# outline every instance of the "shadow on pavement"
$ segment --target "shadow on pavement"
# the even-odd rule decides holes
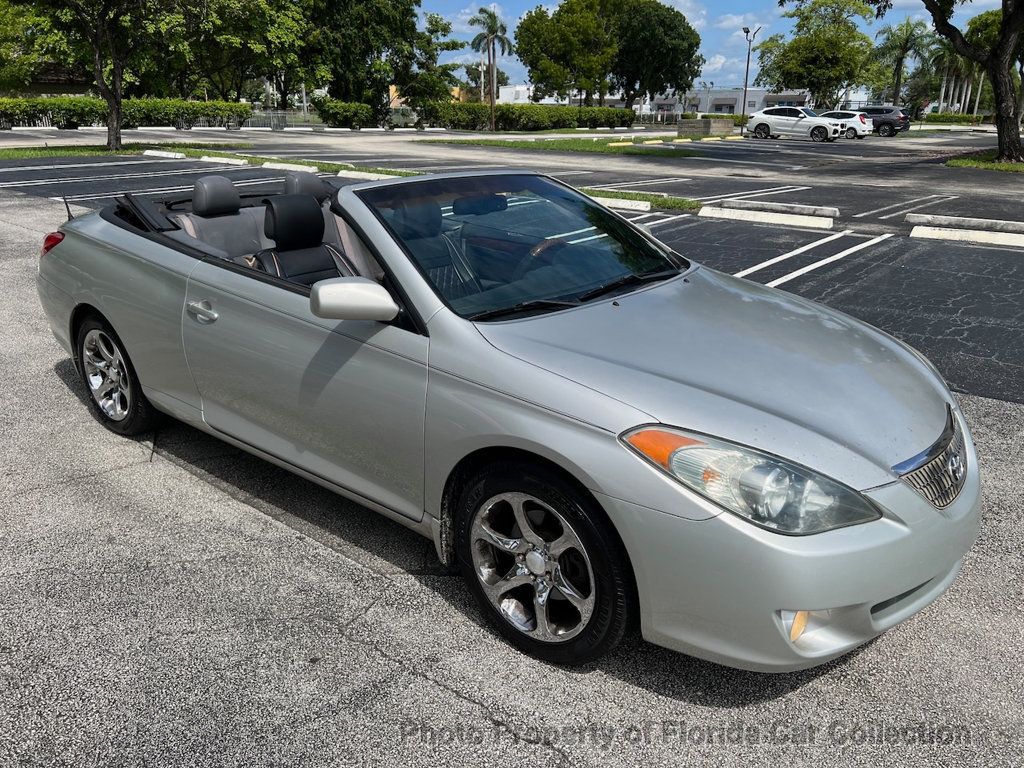
[[[223,492],[373,570],[383,574],[410,575],[479,626],[488,623],[468,595],[461,578],[438,562],[432,542],[380,515],[296,475],[169,417],[152,438],[155,454],[171,462]],[[855,653],[815,669],[785,674],[766,674],[732,669],[677,653],[644,641],[637,632],[626,638],[617,649],[595,663],[565,670],[577,676],[601,671],[627,683],[676,700],[722,709],[737,708],[782,697],[822,675],[841,668]],[[70,358],[55,365],[55,373],[87,408],[89,396]],[[147,442],[151,436],[143,436],[139,442]]]

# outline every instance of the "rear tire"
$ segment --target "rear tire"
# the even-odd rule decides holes
[[[137,375],[120,339],[108,323],[96,315],[85,319],[79,327],[76,336],[76,349],[78,369],[88,390],[90,408],[95,418],[108,429],[120,435],[131,436],[152,431],[159,421],[159,415],[143,394]]]
[[[754,130],[754,135],[759,139],[767,139],[771,138],[771,134],[770,127],[766,124],[762,123],[757,125]]]
[[[546,662],[573,666],[591,661],[615,648],[631,625],[635,611],[635,592],[627,555],[601,509],[557,472],[524,461],[490,465],[466,485],[455,504],[458,567],[481,609],[504,639],[522,651]]]
[[[878,130],[879,135],[883,137],[891,137],[895,135],[895,130],[893,125],[887,123],[881,125]]]
[[[858,138],[857,130],[853,128],[848,128],[845,133],[845,138],[849,139],[853,139]]]

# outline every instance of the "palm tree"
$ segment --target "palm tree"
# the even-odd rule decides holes
[[[904,68],[906,60],[915,58],[923,61],[927,59],[932,36],[923,20],[912,20],[908,17],[898,25],[887,25],[881,28],[875,38],[883,37],[882,41],[877,48],[878,55],[893,64],[894,74],[893,104],[898,106]]]
[[[953,85],[962,60],[950,41],[945,38],[938,38],[932,46],[929,57],[929,63],[935,71],[942,70],[943,74],[939,96],[938,112],[943,112],[947,104],[947,85],[950,85],[949,94],[953,92]],[[949,81],[952,75],[953,82]]]
[[[480,52],[486,50],[489,76],[490,127],[491,131],[495,131],[495,99],[496,95],[497,49],[504,55],[512,51],[513,45],[507,34],[507,28],[504,22],[493,7],[486,8],[482,7],[468,22],[470,26],[480,27],[482,31],[475,36],[471,42],[471,46],[474,51]]]

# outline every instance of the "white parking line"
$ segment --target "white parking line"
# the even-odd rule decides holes
[[[180,160],[171,160],[160,158],[162,159],[130,160],[103,162],[58,164],[17,166],[0,168],[0,173],[5,173],[50,170],[56,170],[70,168],[103,167],[129,165],[160,164],[189,162]]]
[[[545,239],[550,240],[577,234],[594,230],[597,227],[593,226],[587,227],[571,231],[555,234],[545,237]]]
[[[699,201],[707,203],[734,199],[738,200],[761,196],[767,196],[807,190],[812,187],[807,186],[784,186],[749,191],[715,195],[693,198]]]
[[[613,189],[640,186],[648,186],[669,183],[690,181],[691,178],[671,177],[637,181],[620,182],[604,184],[592,185],[592,188],[603,189]]]
[[[870,240],[851,247],[841,252],[820,260],[765,284],[769,287],[776,287],[817,269],[828,264],[839,260],[851,254],[881,242],[893,236],[893,233],[886,233]]]
[[[913,211],[936,204],[950,201],[959,197],[957,196],[949,196],[926,202],[885,215],[878,217],[881,220],[889,219],[894,217],[901,216]]]
[[[796,249],[754,265],[734,274],[737,277],[743,277],[813,249],[819,246],[838,239],[852,233],[852,230],[846,230],[807,244]]]
[[[890,205],[867,211],[854,215],[853,218],[860,218],[902,207],[915,203],[928,200],[933,198],[944,197],[940,194],[931,194],[923,197],[895,203]]]
[[[683,218],[690,217],[693,215],[688,213],[683,213],[685,214],[680,214],[666,217],[653,222],[649,222],[648,225],[652,227],[671,222]]]
[[[594,235],[589,237],[581,238],[569,241],[568,240],[569,244],[575,244],[603,238],[608,237],[607,233],[601,233],[603,234]]]
[[[190,191],[194,188],[191,184],[187,186],[180,186],[157,188],[133,189],[114,191],[96,194],[80,195],[71,195],[66,198],[69,202],[76,201],[85,201],[109,198],[129,193],[136,195]],[[260,179],[237,181],[233,182],[234,186],[247,186],[284,181],[284,177],[271,177]],[[60,201],[65,198],[58,196],[51,196],[49,200]]]
[[[99,175],[76,177],[57,177],[0,182],[0,188],[14,188],[78,183],[85,182],[157,177],[188,174],[201,174],[215,171],[244,170],[246,166],[237,166],[225,165],[213,167],[208,165],[193,168],[118,174]]]

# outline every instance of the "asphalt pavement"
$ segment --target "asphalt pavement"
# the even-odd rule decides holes
[[[350,502],[175,422],[136,442],[110,434],[89,417],[73,366],[53,340],[34,294],[35,267],[41,237],[63,220],[62,192],[78,211],[96,207],[123,191],[176,195],[214,165],[133,158],[68,158],[0,163],[0,318],[4,324],[3,489],[0,506],[0,764],[49,765],[800,765],[1019,765],[1024,763],[1024,679],[1020,674],[1024,641],[1024,514],[1023,269],[1020,251],[915,241],[884,224],[825,232],[704,219],[674,211],[654,211],[640,219],[663,241],[708,265],[814,298],[874,323],[927,352],[958,391],[978,447],[983,477],[983,530],[952,589],[933,606],[855,653],[813,671],[773,676],[735,671],[670,652],[632,638],[605,660],[574,671],[538,664],[508,647],[488,628],[459,580],[438,567],[430,542]],[[575,184],[643,182],[653,191],[690,177],[705,195],[749,194],[753,185],[838,188],[795,171],[783,178],[718,177],[613,157],[594,156],[594,167],[528,157]],[[273,171],[216,169],[255,192],[277,189],[280,176]],[[398,154],[396,136],[356,137],[363,150]],[[465,162],[425,144],[420,165]],[[892,159],[874,161],[871,174],[883,173]],[[900,183],[900,202],[914,197]],[[385,165],[375,154],[361,163]]]

